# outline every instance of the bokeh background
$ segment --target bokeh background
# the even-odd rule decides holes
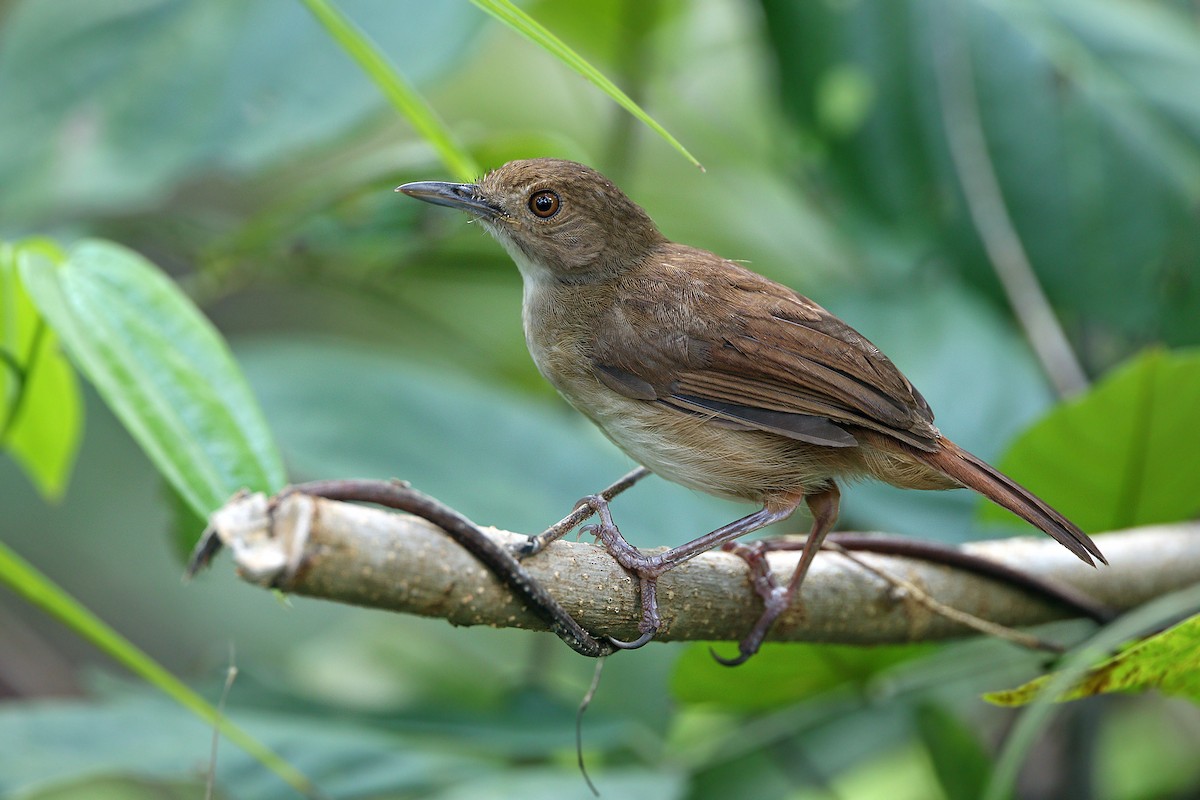
[[[1057,398],[1015,319],[971,217],[946,132],[968,101],[1015,229],[1088,377],[1096,378],[1147,346],[1184,347],[1200,338],[1200,6],[1185,0],[839,0],[530,2],[522,6],[614,79],[702,160],[704,174],[560,63],[464,1],[346,0],[338,4],[416,85],[482,165],[545,154],[585,161],[609,175],[676,239],[716,251],[811,295],[881,345],[929,399],[946,434],[991,461]],[[27,0],[0,5],[0,238],[105,236],[140,251],[173,275],[226,335],[262,404],[294,479],[401,476],[485,524],[534,533],[632,465],[559,400],[531,366],[520,331],[520,278],[500,248],[462,217],[392,193],[405,180],[454,178],[300,3],[287,0]],[[549,636],[475,629],[266,594],[238,583],[225,561],[190,585],[181,585],[182,555],[198,534],[132,441],[89,389],[80,455],[63,500],[49,505],[10,460],[0,460],[3,540],[166,665],[217,699],[230,660],[240,668],[227,711],[337,797],[590,797],[574,764],[574,715],[593,668]],[[1045,667],[1041,658],[992,641],[933,647],[859,649],[777,645],[737,671],[715,665],[704,646],[656,645],[611,659],[582,729],[586,759],[604,796],[668,798],[975,798],[1015,713],[986,706],[978,693],[1014,685]],[[0,796],[41,797],[200,797],[211,732],[6,591],[0,590]],[[1190,703],[1150,696],[1088,700],[1062,708],[1024,766],[1020,797],[1185,798],[1200,792],[1200,716]],[[976,497],[862,486],[845,492],[842,528],[900,532],[952,541],[1008,532],[980,522]],[[618,502],[623,529],[639,544],[676,544],[746,511],[651,479]],[[218,795],[233,798],[292,797],[286,786],[226,743],[217,757]]]

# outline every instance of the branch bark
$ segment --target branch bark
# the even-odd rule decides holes
[[[231,551],[240,576],[250,582],[296,594],[356,605],[444,618],[455,625],[485,625],[545,630],[548,625],[444,532],[419,517],[293,493],[282,497],[273,508],[263,494],[236,498],[212,517],[215,534]],[[1118,611],[1200,581],[1200,522],[1143,528],[1101,535],[1098,540],[1113,566],[1090,569],[1050,539],[1021,537],[963,545],[962,551],[991,559],[1041,579],[1067,585]],[[836,552],[820,553],[803,587],[803,602],[789,610],[771,630],[770,640],[879,644],[948,638],[973,633],[964,625],[933,612],[883,579]],[[762,606],[750,586],[744,561],[724,552],[709,552],[665,574],[658,585],[664,624],[658,640],[739,640],[758,618]],[[558,541],[522,565],[589,632],[634,639],[641,614],[635,582],[601,548],[590,543]],[[1071,610],[998,581],[950,567],[901,557],[859,552],[854,557],[915,586],[940,603],[1002,625],[1020,627],[1071,617]],[[787,576],[797,563],[798,552],[773,552],[768,555],[772,568]],[[486,535],[508,549],[527,539],[524,535],[485,527]]]

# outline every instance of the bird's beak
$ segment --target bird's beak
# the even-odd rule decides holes
[[[396,191],[433,204],[445,206],[464,211],[476,216],[486,218],[495,218],[503,215],[503,210],[488,201],[477,184],[461,184],[442,182],[427,181],[408,183],[397,187]]]

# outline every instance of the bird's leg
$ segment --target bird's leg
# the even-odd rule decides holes
[[[584,499],[600,518],[599,524],[586,526],[583,530],[596,536],[620,565],[638,577],[642,609],[642,620],[639,626],[640,637],[630,643],[608,637],[613,646],[623,649],[633,649],[648,643],[658,631],[661,621],[657,601],[657,580],[662,574],[700,554],[753,531],[786,518],[793,513],[803,496],[796,493],[768,503],[760,510],[680,546],[648,557],[627,541],[613,522],[606,500],[598,495]]]
[[[649,642],[657,631],[661,623],[657,602],[656,576],[645,575],[637,569],[646,561],[646,557],[625,539],[612,518],[608,500],[602,495],[594,495],[580,500],[580,508],[585,506],[599,517],[599,522],[581,528],[581,532],[594,536],[602,542],[610,555],[623,567],[635,573],[639,580],[639,591],[643,616],[639,628],[640,636],[631,643],[607,637],[614,645],[622,649],[633,649]]]
[[[516,547],[514,554],[519,560],[538,554],[550,544],[562,537],[597,511],[590,502],[595,496],[605,501],[609,501],[651,473],[647,468],[639,466],[605,489],[600,494],[581,499],[571,513],[538,535],[530,537]]]
[[[758,651],[773,623],[791,604],[798,593],[815,555],[838,516],[840,492],[832,482],[827,489],[806,496],[805,500],[813,516],[813,524],[809,534],[804,541],[801,556],[795,571],[786,586],[780,586],[766,559],[766,552],[775,550],[794,549],[798,543],[790,540],[761,540],[748,545],[732,542],[725,544],[723,549],[744,559],[749,567],[753,587],[764,603],[763,612],[751,631],[739,644],[739,656],[727,660],[713,652],[714,659],[727,666],[735,666],[743,663]]]

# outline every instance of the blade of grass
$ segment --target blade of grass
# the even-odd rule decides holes
[[[662,126],[598,70],[543,26],[507,0],[470,0],[478,7],[513,29],[545,50],[599,88],[630,113],[660,135],[693,164],[703,172],[704,168],[695,157]]]
[[[481,170],[470,154],[459,145],[434,110],[414,88],[405,80],[372,40],[347,17],[326,0],[301,0],[345,51],[358,62],[365,72],[378,84],[394,107],[404,115],[422,137],[432,145],[448,168],[463,181],[471,181],[479,177]]]
[[[57,619],[81,637],[216,729],[230,741],[302,794],[312,799],[323,796],[307,777],[264,744],[225,718],[210,703],[116,631],[0,541],[0,579],[28,601]]]

